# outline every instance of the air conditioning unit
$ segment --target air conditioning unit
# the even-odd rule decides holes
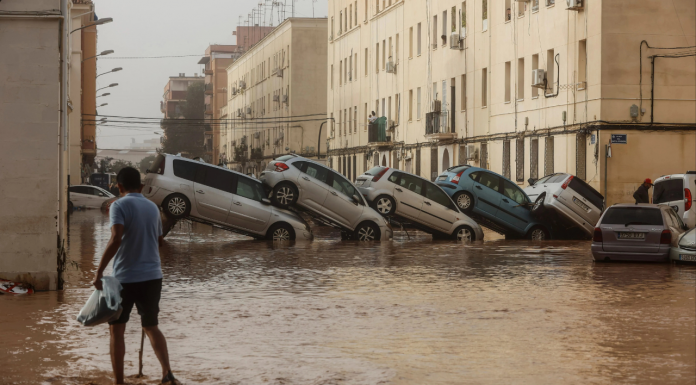
[[[386,63],[386,72],[395,74],[396,72],[396,67],[393,61],[390,61]]]
[[[252,111],[251,107],[247,107],[246,110],[246,114],[251,114],[252,112]]]
[[[236,95],[237,94],[237,90],[236,87],[232,87],[231,89],[231,93],[232,95]]]
[[[237,109],[237,117],[242,117],[242,111],[241,109]]]
[[[388,128],[392,128],[396,126],[394,125],[396,125],[394,120],[389,120],[388,123]]]
[[[545,82],[546,76],[545,70],[541,69],[535,69],[537,70],[532,70],[532,78],[531,83],[532,87],[541,88],[545,88],[546,86]]]
[[[279,102],[280,100],[280,99],[279,95],[273,95],[273,102]]]
[[[243,81],[239,81],[239,85],[240,89],[245,89],[246,87],[246,83]]]
[[[402,159],[402,155],[401,151],[397,151],[396,156],[397,154],[397,160],[401,160]]]
[[[452,49],[459,50],[463,49],[462,44],[462,40],[463,40],[458,32],[453,32],[450,37],[450,48]]]
[[[470,144],[466,146],[466,159],[469,160],[478,160],[479,158],[479,148],[472,144]]]
[[[289,101],[288,95],[282,95],[282,103],[288,104],[288,99]]]
[[[404,160],[408,160],[412,159],[412,155],[411,152],[406,152],[404,156]]]
[[[566,0],[568,8],[567,6],[568,11],[569,10],[578,10],[583,9],[583,1],[585,0]]]
[[[441,101],[436,99],[437,100],[433,100],[433,112],[441,112],[441,107],[442,103]]]
[[[254,134],[254,138],[257,139],[260,137],[260,133],[259,132],[255,132]]]
[[[282,78],[283,76],[283,69],[278,69],[277,74],[276,72],[276,76]]]

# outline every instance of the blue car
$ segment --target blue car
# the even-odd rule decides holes
[[[445,192],[450,195],[461,211],[472,217],[479,223],[511,238],[524,238],[536,240],[545,240],[551,237],[551,226],[532,216],[531,211],[533,204],[524,191],[513,182],[500,175],[485,169],[463,165],[453,167],[448,169],[436,179],[435,183],[442,187]]]

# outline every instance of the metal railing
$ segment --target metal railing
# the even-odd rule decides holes
[[[448,111],[442,111],[440,112],[434,112],[426,113],[426,120],[425,124],[426,134],[427,135],[442,133],[450,133],[448,114]]]
[[[385,127],[381,127],[376,123],[369,123],[368,126],[368,143],[373,143],[390,142],[392,137],[386,135],[386,131]]]

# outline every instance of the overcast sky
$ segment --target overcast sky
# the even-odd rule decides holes
[[[235,44],[236,40],[232,33],[239,24],[245,25],[249,14],[261,2],[265,4],[265,26],[270,22],[271,2],[242,0],[238,1],[208,0],[185,1],[181,0],[94,0],[96,12],[99,18],[112,17],[114,22],[98,27],[98,51],[113,49],[115,53],[98,60],[98,74],[123,66],[123,71],[104,75],[98,78],[98,89],[113,83],[119,83],[118,87],[108,88],[97,93],[111,92],[110,96],[98,98],[99,104],[108,102],[108,106],[98,108],[98,114],[105,115],[162,118],[159,107],[165,85],[169,76],[176,76],[180,73],[191,75],[195,73],[201,74],[201,66],[197,64],[209,44]],[[158,138],[155,132],[160,132],[158,125],[152,125],[152,130],[143,126],[131,129],[101,126],[97,134],[98,147],[104,149],[126,148],[133,137],[138,143],[144,139]],[[312,4],[315,17],[327,17],[327,1],[297,0],[295,4],[295,17],[312,17]],[[154,59],[117,59],[121,57],[188,55],[200,55],[193,57]],[[273,25],[278,25],[278,14],[276,6],[273,12]],[[290,0],[287,0],[286,17],[291,15]]]

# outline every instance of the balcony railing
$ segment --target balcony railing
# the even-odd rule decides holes
[[[380,124],[377,122],[368,124],[368,143],[386,143],[391,142],[391,136],[387,136],[386,129],[386,124]]]
[[[434,112],[426,113],[426,120],[425,125],[426,131],[425,135],[439,134],[450,133],[448,114],[448,111],[442,111],[440,112]]]

